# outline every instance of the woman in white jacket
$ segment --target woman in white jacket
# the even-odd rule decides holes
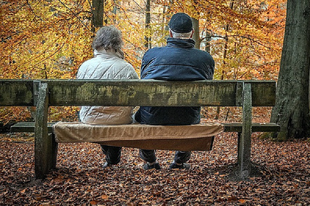
[[[124,55],[121,49],[123,44],[121,32],[113,26],[106,26],[99,29],[94,39],[92,46],[94,50],[94,57],[84,62],[80,67],[77,73],[77,79],[137,79],[139,78],[133,67],[129,63],[124,60]],[[108,106],[110,107],[94,106],[82,106],[79,114],[81,122],[88,124],[127,124],[132,122],[132,107],[116,107]],[[102,167],[105,168],[120,162],[121,151],[121,147],[117,147],[104,145],[101,145],[102,150],[106,157],[106,161]]]

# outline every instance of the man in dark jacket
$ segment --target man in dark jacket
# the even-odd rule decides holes
[[[153,48],[147,51],[142,59],[141,74],[141,79],[151,79],[175,81],[202,80],[212,80],[214,72],[214,61],[210,54],[208,53],[194,48],[195,41],[191,39],[194,32],[191,19],[186,13],[178,13],[173,15],[169,23],[169,28],[170,38],[167,39],[167,46]],[[181,125],[200,124],[200,107],[146,107],[142,106],[135,115],[136,121],[142,124],[161,125]],[[155,150],[140,150],[140,157],[147,162],[144,166],[144,169],[160,169],[160,165],[156,160]],[[182,168],[189,169],[190,165],[186,163],[190,158],[191,152],[176,151],[173,163],[169,167],[170,169],[177,168]]]

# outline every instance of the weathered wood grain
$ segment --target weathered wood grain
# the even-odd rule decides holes
[[[33,81],[31,80],[9,80],[1,79],[0,82],[0,106],[33,106],[34,103],[33,98]]]
[[[70,81],[66,80],[62,81],[49,81],[49,104],[52,106],[64,106],[68,105],[73,106],[80,106],[85,105],[94,106],[98,106],[102,105],[107,106],[169,106],[241,106],[237,101],[236,97],[238,81],[194,81],[190,82],[186,81],[181,81],[137,80],[107,80],[103,81],[93,80],[78,80]],[[271,81],[251,81],[253,96],[253,106],[273,106],[275,102],[275,82]]]

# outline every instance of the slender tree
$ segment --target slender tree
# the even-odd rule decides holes
[[[104,0],[92,0],[92,31],[95,32],[95,28],[104,26],[103,25],[103,21],[104,5]]]
[[[146,1],[146,5],[145,22],[145,47],[147,48],[151,48],[151,31],[150,33],[151,28],[150,23],[151,19],[150,14],[150,0],[148,0]]]
[[[193,27],[194,31],[193,38],[195,41],[195,48],[200,49],[200,41],[201,43],[199,32],[199,19],[193,18],[192,17]]]
[[[200,49],[201,40],[203,40],[200,37],[200,32],[199,23],[200,13],[198,9],[196,8],[199,7],[199,2],[198,0],[194,0],[193,3],[193,8],[194,10],[193,15],[195,16],[192,16],[193,27],[194,31],[195,31],[193,35],[193,39],[195,40],[195,48]]]
[[[309,134],[309,80],[310,58],[310,0],[287,0],[287,12],[285,33],[278,81],[276,105],[273,109],[271,120],[271,122],[276,122],[281,126],[281,130],[276,137],[280,140],[291,138],[302,138]]]

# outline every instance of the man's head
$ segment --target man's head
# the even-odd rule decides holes
[[[191,38],[191,37],[193,33],[193,28],[192,21],[190,16],[184,13],[175,13],[170,20],[169,25],[168,23],[170,30],[170,36],[176,38]]]

